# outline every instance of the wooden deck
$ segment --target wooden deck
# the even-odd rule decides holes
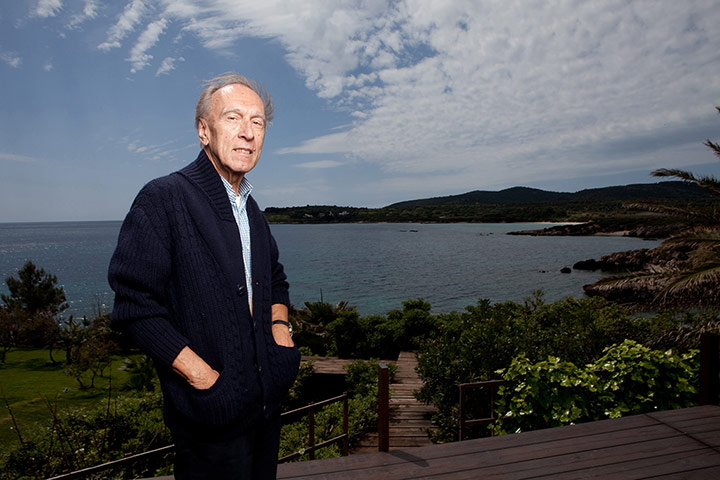
[[[685,409],[655,413],[503,436],[421,447],[392,450],[388,453],[368,453],[333,459],[279,465],[278,479],[340,479],[344,480],[373,479],[387,480],[425,478],[440,479],[575,479],[579,478],[626,479],[720,479],[720,406],[704,406]]]

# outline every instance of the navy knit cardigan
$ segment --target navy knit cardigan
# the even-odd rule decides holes
[[[248,199],[247,207],[251,236],[253,295],[253,316],[248,307],[240,235],[222,179],[203,151],[195,161],[180,171],[150,182],[138,194],[123,224],[109,270],[109,282],[116,295],[111,321],[112,328],[127,333],[135,344],[155,360],[164,396],[166,413],[182,422],[184,426],[222,429],[230,426],[251,427],[263,413],[267,417],[277,412],[298,371],[300,356],[298,349],[276,345],[271,332],[271,304],[289,304],[288,286],[282,265],[278,261],[278,250],[265,218],[252,197]],[[209,390],[195,390],[170,367],[180,350],[188,345],[221,375]]]

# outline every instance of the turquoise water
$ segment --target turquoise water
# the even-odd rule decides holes
[[[600,273],[574,271],[570,274],[560,274],[560,269],[579,261],[623,250],[655,247],[659,242],[619,237],[539,237],[506,235],[506,232],[544,227],[531,224],[338,224],[334,225],[271,225],[280,249],[280,254],[291,284],[291,301],[300,308],[305,301],[324,300],[333,304],[345,299],[363,315],[382,314],[402,306],[403,299],[423,298],[431,304],[435,313],[461,310],[480,299],[521,301],[541,288],[549,302],[569,296],[583,296],[582,286],[601,277]],[[4,279],[14,275],[28,259],[58,277],[58,283],[64,286],[70,305],[67,314],[91,316],[111,309],[113,296],[106,279],[107,267],[116,242],[121,222],[64,222],[51,223],[0,224],[0,291],[7,293]]]

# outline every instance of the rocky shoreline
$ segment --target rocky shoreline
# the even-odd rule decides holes
[[[507,233],[511,235],[552,236],[589,236],[596,235],[600,236],[605,235],[625,236],[649,239],[654,239],[667,238],[688,229],[690,225],[683,223],[676,223],[664,225],[644,225],[616,223],[617,224],[604,224],[593,222],[575,224],[565,224],[534,230],[526,230]]]
[[[636,305],[649,305],[661,303],[665,290],[669,283],[669,276],[662,276],[663,273],[681,270],[694,263],[705,254],[689,246],[664,242],[652,249],[647,248],[618,252],[603,256],[598,259],[589,259],[577,261],[571,269],[565,267],[562,273],[569,273],[573,270],[601,271],[608,274],[607,278],[582,287],[588,296],[601,296],[609,300]],[[576,225],[560,225],[538,230],[528,230],[509,233],[515,235],[535,235],[540,236],[573,235],[577,236],[608,235],[628,236],[649,239],[665,239],[691,228],[689,224],[678,224],[651,226],[627,225],[605,225],[590,222]],[[623,277],[621,282],[607,282],[614,277]]]

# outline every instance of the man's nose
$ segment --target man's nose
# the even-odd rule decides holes
[[[252,127],[252,120],[243,120],[239,128],[238,135],[239,136],[248,140],[254,138],[254,131]]]

